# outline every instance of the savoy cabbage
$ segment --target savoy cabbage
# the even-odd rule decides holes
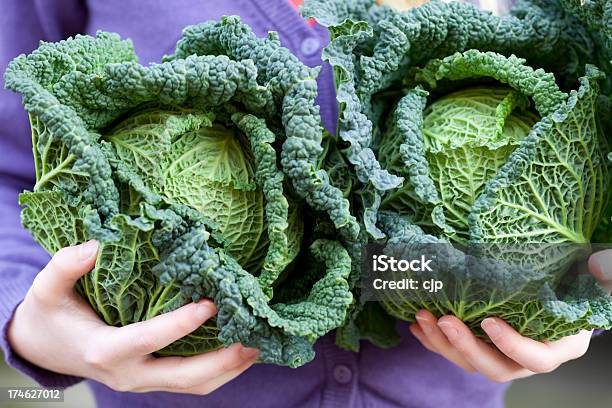
[[[333,66],[339,112],[337,136],[324,133],[315,101],[317,68],[308,68],[281,45],[275,32],[258,39],[236,16],[185,28],[174,54],[151,66],[138,65],[131,43],[111,33],[75,37],[56,43],[43,43],[32,54],[14,59],[5,73],[6,87],[21,94],[31,122],[36,185],[20,196],[23,223],[48,252],[94,238],[101,242],[96,268],[79,281],[77,289],[107,324],[120,326],[147,319],[202,297],[211,297],[219,310],[216,318],[158,353],[162,355],[194,355],[238,342],[261,349],[260,361],[297,367],[313,359],[313,341],[337,327],[337,344],[356,351],[362,338],[386,347],[398,343],[394,318],[412,321],[416,310],[426,308],[438,315],[454,313],[482,336],[479,325],[484,317],[497,314],[526,336],[547,341],[590,328],[609,328],[612,324],[612,300],[588,274],[574,278],[565,272],[591,242],[611,242],[609,141],[612,81],[610,31],[612,9],[606,0],[519,0],[509,16],[497,17],[464,3],[434,1],[402,13],[369,0],[307,0],[302,11],[329,29],[331,41],[322,56]],[[364,302],[359,285],[364,245],[398,244],[407,249],[433,244],[446,249],[452,266],[442,272],[455,282],[439,297],[390,297],[379,303]],[[503,253],[503,263],[484,263],[472,270],[464,264],[469,247],[483,244],[487,255]],[[490,293],[491,281],[501,289]]]
[[[609,238],[608,215],[604,217],[610,193],[610,165],[607,159],[610,123],[610,57],[609,24],[612,19],[610,1],[519,1],[508,16],[498,17],[468,4],[433,0],[422,6],[401,12],[368,0],[342,1],[307,0],[301,12],[329,29],[331,40],[322,57],[333,66],[340,112],[336,142],[351,175],[351,208],[368,234],[361,241],[417,247],[427,244],[453,245],[450,259],[463,259],[472,246],[501,258],[503,265],[522,268],[462,268],[460,260],[442,272],[454,282],[438,297],[390,295],[381,305],[391,316],[413,322],[415,312],[424,307],[436,315],[455,314],[483,337],[479,322],[491,315],[505,319],[523,335],[549,341],[584,329],[609,328],[612,324],[612,300],[588,275],[570,279],[567,272],[571,262],[584,256],[584,249],[591,241]],[[356,351],[359,337],[373,339],[372,330],[381,330],[381,310],[362,299],[351,311],[351,316],[339,333],[338,343]],[[490,282],[496,282],[500,290],[491,291]]]
[[[314,105],[318,70],[307,67],[281,45],[275,33],[259,39],[236,17],[226,17],[219,21],[186,27],[173,55],[166,57],[162,63],[145,66],[138,64],[130,41],[121,40],[116,34],[100,32],[94,37],[80,35],[57,43],[43,43],[32,54],[17,57],[5,72],[6,87],[21,94],[31,121],[36,183],[32,191],[21,194],[22,222],[49,253],[89,239],[99,239],[100,247],[95,269],[81,279],[77,288],[106,323],[120,326],[147,319],[202,297],[211,297],[219,310],[216,318],[158,353],[164,355],[192,355],[238,342],[261,350],[260,361],[297,367],[313,359],[312,342],[341,324],[353,299],[348,283],[352,260],[339,242],[322,238],[305,219],[309,213],[325,219],[344,237],[355,237],[359,227],[342,192],[329,183],[327,174],[318,167],[324,150],[318,106]],[[292,285],[295,276],[312,275],[310,280]]]

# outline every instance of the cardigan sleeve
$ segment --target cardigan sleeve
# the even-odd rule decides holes
[[[27,115],[23,110],[19,96],[4,89],[4,80],[0,79],[0,181],[0,346],[9,365],[31,377],[42,386],[53,387],[63,387],[79,382],[80,378],[54,373],[31,364],[13,352],[7,341],[7,330],[15,310],[26,294],[35,276],[49,260],[49,256],[33,239],[21,224],[18,194],[25,189],[30,189],[34,182],[34,167],[32,157],[31,135]],[[7,65],[17,55],[30,52],[37,47],[40,40],[55,41],[83,30],[86,18],[85,7],[77,0],[56,0],[9,0],[4,2],[0,16],[0,73],[4,73]]]

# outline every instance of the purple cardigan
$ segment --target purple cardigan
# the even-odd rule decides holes
[[[316,360],[298,369],[256,364],[242,375],[211,394],[203,397],[159,392],[144,394],[114,392],[100,383],[88,380],[100,407],[128,406],[133,407],[204,406],[209,407],[382,407],[393,406],[427,408],[501,407],[507,385],[494,384],[478,374],[470,374],[425,349],[410,335],[405,323],[397,325],[403,336],[402,344],[395,349],[381,350],[365,342],[359,354],[341,350],[334,345],[333,335],[327,335],[316,343]],[[286,0],[172,0],[116,0],[94,1],[64,0],[7,0],[0,15],[0,73],[4,72],[8,62],[18,54],[31,52],[41,40],[56,41],[77,33],[93,34],[97,30],[113,31],[132,39],[141,63],[159,61],[162,55],[171,53],[183,27],[225,15],[237,14],[261,36],[270,30],[277,31],[284,46],[289,48],[305,63],[312,66],[321,64],[320,53],[328,38],[321,27],[307,25]],[[32,187],[34,178],[29,125],[19,97],[6,91],[2,82],[0,86],[0,249],[0,344],[10,365],[31,377],[43,386],[67,387],[83,379],[47,371],[24,361],[11,350],[6,341],[6,329],[16,307],[23,298],[35,275],[50,259],[21,225],[17,197],[19,191]],[[319,77],[319,102],[324,123],[328,129],[333,129],[336,115],[332,77],[328,66]]]

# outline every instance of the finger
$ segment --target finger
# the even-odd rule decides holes
[[[561,363],[581,357],[588,351],[593,332],[592,330],[581,330],[578,334],[564,337],[556,341],[544,343],[556,354],[560,357]]]
[[[237,377],[252,366],[256,361],[254,360],[249,360],[244,363],[236,368],[223,374],[208,382],[192,389],[187,390],[186,392],[201,395],[206,395],[214,391]]]
[[[418,323],[414,323],[409,326],[409,329],[413,335],[417,338],[422,345],[424,347],[428,350],[435,353],[438,353],[422,330]]]
[[[65,299],[66,296],[73,294],[73,289],[78,279],[94,268],[99,245],[97,241],[92,240],[83,244],[75,246],[62,248],[57,252],[46,266],[36,277],[32,285],[32,293],[40,300],[52,302]]]
[[[444,334],[437,325],[437,320],[435,316],[426,310],[421,310],[416,313],[416,318],[420,328],[436,352],[457,365],[467,371],[474,371],[474,367],[452,346]]]
[[[202,395],[207,395],[237,377],[253,365],[256,362],[250,360],[245,362],[237,368],[220,375],[217,377],[207,382],[192,388],[154,388],[150,387],[138,388],[130,390],[134,392],[143,392],[160,391],[189,394]]]
[[[590,339],[590,332],[585,331],[573,336],[569,336],[554,342],[546,343],[536,341],[521,335],[504,321],[498,318],[487,318],[480,324],[491,340],[502,353],[520,365],[535,373],[550,372],[566,361],[580,357],[586,352]]]
[[[135,323],[119,328],[109,328],[109,335],[103,346],[97,346],[102,348],[108,357],[108,361],[120,361],[130,357],[147,355],[159,350],[194,331],[206,321],[216,314],[216,308],[210,300],[205,299],[195,303],[191,303],[173,311],[159,315],[151,319]]]
[[[588,262],[589,271],[597,280],[601,285],[603,287],[609,291],[612,290],[612,249],[607,249],[595,253],[590,256]]]
[[[256,349],[247,348],[239,344],[233,344],[232,346],[214,351],[190,357],[166,357],[148,360],[143,367],[140,387],[171,389],[177,391],[196,388],[216,379],[223,375],[233,373],[247,363],[255,363],[259,353]]]
[[[532,375],[533,373],[523,367],[483,341],[477,338],[466,325],[454,316],[444,316],[438,320],[438,325],[447,337],[449,341],[476,370],[492,380],[498,382],[505,382],[514,379]]]

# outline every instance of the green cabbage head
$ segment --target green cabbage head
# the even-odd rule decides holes
[[[224,17],[218,22],[213,21],[185,28],[174,54],[158,64],[139,65],[131,43],[112,33],[99,32],[96,36],[78,36],[56,43],[43,43],[32,54],[19,56],[8,67],[4,77],[7,88],[20,93],[30,117],[36,180],[33,190],[20,195],[23,224],[51,255],[63,247],[96,238],[101,245],[94,269],[80,279],[76,289],[108,325],[121,326],[145,320],[205,297],[214,300],[218,315],[189,335],[157,352],[161,355],[192,355],[239,343],[259,349],[262,362],[298,367],[314,358],[314,341],[343,322],[353,298],[348,281],[352,261],[344,247],[330,236],[355,236],[360,229],[341,190],[331,185],[327,173],[319,167],[323,152],[323,133],[315,101],[317,69],[308,68],[280,44],[275,33],[259,39],[236,17]],[[314,230],[317,218],[323,218],[333,233],[323,236]]]
[[[573,261],[582,258],[604,211],[608,194],[608,164],[604,155],[605,142],[597,116],[598,81],[603,75],[592,66],[580,81],[581,87],[568,96],[560,90],[552,74],[530,68],[523,60],[494,53],[470,50],[431,61],[404,81],[411,87],[394,107],[378,145],[378,157],[383,168],[406,179],[403,185],[382,197],[377,226],[396,244],[439,244],[442,258],[450,260],[432,277],[441,280],[448,288],[438,297],[416,298],[394,294],[383,301],[383,306],[391,315],[411,321],[415,311],[424,308],[439,314],[455,314],[481,335],[480,320],[492,315],[504,318],[523,334],[534,338],[551,340],[593,326],[608,325],[607,296],[585,277],[567,282],[566,272]],[[499,80],[494,86],[470,85],[472,77]],[[466,255],[496,260],[497,263],[466,262]],[[465,256],[457,249],[446,246],[446,241],[466,249]],[[460,90],[453,90],[453,81],[460,81]],[[588,308],[585,297],[594,302]]]
[[[567,273],[571,263],[586,256],[592,237],[609,237],[609,222],[601,222],[610,197],[610,166],[607,158],[610,123],[610,83],[609,44],[602,40],[608,18],[596,5],[572,0],[520,1],[507,16],[497,17],[466,3],[433,1],[401,12],[369,0],[307,0],[301,12],[329,29],[331,40],[322,55],[334,68],[340,111],[337,136],[343,154],[352,169],[352,208],[367,234],[367,241],[416,254],[432,251],[447,263],[439,265],[435,276],[400,273],[396,278],[439,278],[446,287],[439,294],[400,292],[382,296],[382,306],[391,316],[413,322],[416,311],[426,308],[437,316],[455,314],[480,336],[484,336],[479,323],[489,315],[503,318],[523,335],[548,341],[586,329],[612,327],[612,300],[589,275],[574,276]],[[341,344],[357,350],[359,338],[378,339],[373,331],[382,332],[380,320],[363,298],[342,330]]]

